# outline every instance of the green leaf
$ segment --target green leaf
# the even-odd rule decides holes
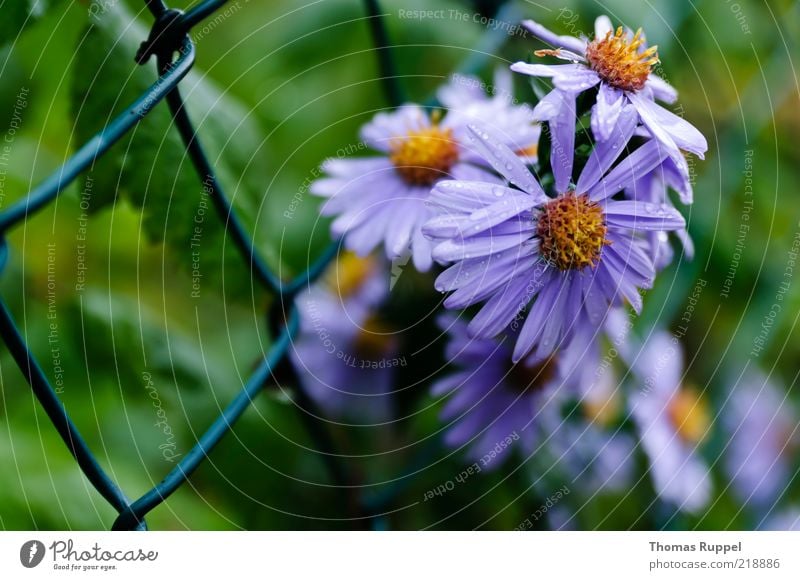
[[[224,230],[201,179],[192,165],[165,103],[159,103],[133,130],[100,159],[86,176],[85,192],[91,190],[90,210],[94,211],[120,200],[126,200],[142,211],[143,229],[150,241],[167,243],[173,256],[185,271],[192,272],[200,267],[202,285],[219,284],[224,263],[227,292],[235,289],[250,291],[250,278],[229,240],[223,252]],[[137,66],[132,59],[139,45],[148,35],[147,29],[122,7],[116,6],[94,16],[77,50],[71,93],[72,108],[75,125],[74,139],[80,144],[88,140],[156,81],[153,65]],[[190,115],[220,180],[245,224],[252,224],[266,180],[263,165],[250,160],[261,144],[261,132],[246,108],[201,75],[190,73],[180,85]]]
[[[0,17],[0,47],[15,41],[24,30],[37,22],[49,11],[64,4],[64,0],[8,0],[2,4],[2,17]]]

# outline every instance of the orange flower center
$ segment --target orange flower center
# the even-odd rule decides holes
[[[452,139],[452,129],[443,129],[435,122],[432,126],[419,130],[409,131],[405,137],[398,138],[391,144],[390,158],[396,170],[408,184],[427,186],[448,174],[453,165],[458,161],[459,154],[457,143]]]
[[[532,144],[516,151],[517,156],[527,157],[529,156],[532,157],[538,155],[538,144]]]
[[[596,39],[587,45],[586,56],[591,68],[599,74],[602,79],[615,88],[627,91],[637,91],[643,88],[648,78],[652,66],[659,62],[656,45],[639,52],[644,40],[641,29],[637,30],[633,38],[629,39],[622,27],[618,27],[614,35],[610,31],[606,33],[605,37]]]
[[[680,389],[675,393],[670,402],[667,410],[670,420],[680,437],[688,443],[698,444],[704,437],[709,429],[710,419],[709,411],[705,401],[701,399],[698,393],[692,389]]]
[[[587,266],[595,266],[599,260],[603,246],[610,244],[606,237],[606,227],[602,209],[598,204],[590,200],[587,194],[577,195],[572,191],[546,203],[538,216],[537,234],[540,241],[540,253],[549,262],[562,270],[581,269]]]

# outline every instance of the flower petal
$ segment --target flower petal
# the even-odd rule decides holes
[[[430,126],[430,119],[421,106],[414,104],[406,104],[391,112],[381,112],[375,115],[371,121],[362,127],[360,134],[362,141],[370,147],[379,151],[389,151],[394,138],[405,136],[409,131]]]
[[[460,240],[456,239],[447,240],[437,245],[433,251],[433,256],[436,261],[443,263],[486,256],[500,252],[519,246],[532,237],[530,232],[522,231],[515,235],[475,236]]]
[[[677,100],[678,96],[677,90],[657,75],[651,73],[648,78],[646,84],[653,92],[654,97],[669,104],[673,104]]]
[[[548,199],[537,180],[514,152],[505,145],[485,128],[474,125],[469,125],[469,129],[472,135],[471,143],[492,166],[500,174],[527,193],[538,203],[543,203]]]
[[[438,182],[432,190],[427,201],[428,204],[454,211],[468,213],[494,203],[506,196],[517,196],[522,197],[526,194],[507,187],[490,183],[475,181],[446,180]]]
[[[607,140],[596,144],[577,182],[576,191],[581,192],[586,192],[598,182],[620,155],[629,141],[638,122],[638,115],[634,107],[628,106],[623,108],[616,123]]]
[[[557,115],[549,121],[551,141],[551,166],[554,172],[556,192],[561,193],[566,192],[572,179],[572,172],[574,157],[575,129],[576,119],[576,94],[560,92],[561,100],[561,105]]]
[[[585,41],[575,37],[558,35],[549,30],[542,25],[532,20],[523,20],[522,25],[535,36],[551,46],[555,48],[563,47],[574,52],[582,54],[585,52],[586,45]]]
[[[628,93],[628,97],[637,109],[643,122],[651,132],[655,138],[672,147],[685,150],[695,154],[702,159],[708,148],[707,141],[700,131],[684,119],[665,109],[655,102],[635,93]],[[685,164],[685,160],[675,160],[680,166]],[[675,159],[675,155],[671,156]]]
[[[489,299],[468,325],[468,330],[472,337],[493,337],[497,335],[507,327],[518,313],[525,308],[530,301],[544,284],[545,278],[537,264],[529,272],[509,282],[504,291],[499,292]]]
[[[474,280],[486,275],[490,272],[494,275],[498,274],[501,268],[505,268],[507,271],[513,268],[515,264],[523,260],[534,260],[530,257],[536,250],[536,244],[525,244],[520,247],[491,255],[484,259],[466,259],[451,266],[439,275],[435,282],[435,287],[439,292],[451,291],[470,283]]]
[[[601,200],[613,195],[648,173],[655,167],[669,154],[669,150],[661,143],[655,140],[650,140],[620,162],[607,176],[603,178],[589,190],[590,198],[595,201]]]
[[[597,97],[596,103],[591,112],[591,123],[592,131],[596,139],[601,142],[608,140],[611,135],[613,129],[616,125],[625,101],[623,92],[605,83],[601,83]]]
[[[673,207],[667,204],[661,204],[631,200],[613,201],[607,204],[604,211],[607,225],[639,231],[670,231],[682,229],[686,224],[682,215]]]
[[[553,83],[556,88],[573,93],[579,93],[589,89],[600,83],[601,79],[596,72],[582,65],[576,65],[575,71],[565,71],[554,76]]]
[[[595,38],[599,39],[605,37],[609,33],[613,34],[614,30],[613,24],[610,19],[607,15],[601,15],[596,18],[594,27],[595,29]]]

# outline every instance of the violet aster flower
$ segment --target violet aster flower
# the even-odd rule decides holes
[[[432,255],[440,262],[456,262],[437,278],[436,289],[453,293],[444,301],[447,308],[460,308],[486,301],[468,326],[473,337],[492,337],[524,319],[513,353],[515,363],[532,351],[541,360],[586,327],[591,331],[602,323],[610,307],[628,301],[638,313],[641,307],[640,288],[650,288],[655,274],[654,266],[640,246],[639,231],[673,231],[686,226],[682,216],[673,207],[630,200],[616,201],[609,198],[661,163],[666,153],[657,141],[650,140],[610,169],[627,143],[637,122],[633,107],[624,108],[609,140],[597,144],[574,186],[570,185],[574,153],[570,150],[553,166],[557,196],[549,197],[519,158],[485,129],[473,127],[473,146],[503,175],[522,191],[495,184],[472,181],[443,181],[436,184],[428,201],[440,214],[425,225],[424,231],[436,244]]]
[[[688,176],[684,176],[671,158],[667,159],[653,170],[634,182],[632,186],[625,188],[624,194],[627,198],[644,202],[673,205],[669,193],[669,189],[673,189],[677,192],[682,203],[690,205],[693,201],[693,195],[692,186]],[[645,236],[647,251],[659,271],[668,266],[674,258],[674,251],[670,241],[670,236],[665,232],[647,232]],[[683,246],[683,255],[690,260],[694,257],[694,245],[685,227],[675,231],[674,235]]]
[[[633,367],[634,374],[640,380],[640,390],[631,395],[629,402],[633,418],[638,428],[641,443],[649,459],[651,476],[656,490],[660,497],[677,505],[681,510],[696,513],[708,504],[711,492],[711,479],[708,468],[698,454],[697,449],[711,424],[707,407],[696,391],[682,385],[683,355],[680,345],[674,337],[663,331],[652,335],[636,357]]]
[[[792,456],[800,444],[800,432],[798,416],[786,392],[776,386],[764,376],[752,370],[733,388],[728,409],[724,414],[724,424],[730,436],[725,465],[735,491],[744,502],[768,507],[779,498],[792,476]]]
[[[630,435],[613,427],[624,407],[618,383],[614,374],[609,372],[604,374],[580,400],[582,414],[564,418],[556,414],[547,414],[541,424],[541,429],[547,438],[546,449],[551,458],[551,464],[570,478],[570,488],[574,483],[586,496],[601,492],[616,492],[628,487],[633,478],[635,440]],[[596,370],[598,365],[582,360],[581,365]]]
[[[388,271],[375,257],[360,258],[349,252],[341,255],[327,274],[306,292],[298,296],[298,306],[301,317],[301,328],[290,352],[290,359],[296,369],[303,388],[327,413],[336,418],[349,418],[381,421],[389,418],[393,374],[397,366],[405,364],[404,360],[396,358],[397,342],[382,324],[376,311],[388,292]]]
[[[633,437],[615,427],[625,406],[617,374],[612,363],[619,356],[626,357],[628,353],[628,336],[631,325],[626,313],[619,308],[610,312],[604,325],[604,334],[608,340],[601,341],[596,337],[584,336],[582,344],[573,343],[569,350],[578,355],[569,362],[575,365],[576,392],[580,405],[568,417],[562,417],[561,413],[548,413],[540,423],[540,429],[546,438],[546,449],[551,457],[550,464],[570,478],[584,494],[590,495],[603,491],[620,491],[628,486],[633,476],[635,443]]]
[[[454,136],[460,143],[468,143],[470,137],[467,126],[471,123],[491,124],[494,132],[501,136],[527,163],[536,163],[538,159],[538,145],[541,132],[540,124],[532,122],[533,116],[532,108],[526,104],[515,105],[511,72],[506,68],[498,68],[495,72],[492,85],[488,86],[477,77],[459,74],[454,74],[448,83],[442,86],[437,92],[438,101],[448,110],[449,122],[454,128]],[[482,164],[483,160],[469,150],[466,154],[471,161]]]
[[[656,103],[656,99],[672,104],[677,98],[676,90],[650,71],[658,61],[655,47],[646,48],[641,29],[634,34],[619,27],[615,32],[608,17],[602,16],[595,21],[595,39],[558,36],[534,21],[527,20],[522,24],[536,36],[555,48],[536,52],[537,56],[553,56],[570,62],[569,64],[551,65],[517,62],[510,67],[513,71],[532,76],[552,78],[555,89],[543,99],[535,109],[536,119],[550,122],[554,145],[561,145],[560,138],[566,136],[558,129],[563,126],[574,127],[576,96],[582,92],[598,86],[596,103],[592,111],[591,124],[596,140],[603,141],[609,139],[623,109],[629,104],[635,107],[639,118],[652,136],[666,147],[683,174],[689,173],[681,149],[702,157],[707,149],[707,141],[694,126]],[[566,143],[565,148],[570,149],[571,145]]]
[[[570,353],[559,353],[540,361],[529,359],[514,364],[510,362],[511,349],[509,338],[473,338],[468,335],[466,323],[452,316],[442,316],[439,321],[441,327],[447,332],[449,339],[446,349],[446,358],[455,369],[453,373],[437,381],[432,388],[432,394],[446,398],[440,419],[449,422],[444,442],[453,447],[469,446],[469,457],[487,470],[499,466],[511,453],[510,447],[520,445],[528,453],[532,452],[537,440],[532,423],[542,416],[544,408],[553,401],[560,389],[567,389],[573,378],[572,373],[576,367]]]
[[[420,271],[427,271],[432,264],[430,243],[421,233],[421,225],[431,217],[430,209],[424,205],[432,185],[444,177],[496,182],[497,178],[465,144],[466,125],[477,120],[495,124],[501,130],[504,143],[526,155],[531,145],[537,143],[540,129],[533,123],[532,112],[527,106],[515,106],[503,99],[488,99],[483,95],[479,98],[462,100],[442,118],[436,113],[430,115],[419,105],[406,105],[390,113],[379,113],[361,131],[362,142],[369,148],[381,152],[380,156],[355,159],[329,159],[322,167],[328,176],[315,181],[310,188],[312,193],[328,198],[321,210],[324,216],[337,216],[331,227],[334,236],[345,235],[345,246],[363,256],[382,243],[389,259],[399,258],[410,248],[415,267]]]

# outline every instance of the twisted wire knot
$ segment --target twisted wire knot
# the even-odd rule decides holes
[[[168,56],[172,53],[180,50],[181,44],[187,32],[183,18],[183,11],[175,9],[167,9],[156,18],[147,40],[143,41],[137,51],[135,59],[138,64],[142,65],[149,61],[151,56]]]

